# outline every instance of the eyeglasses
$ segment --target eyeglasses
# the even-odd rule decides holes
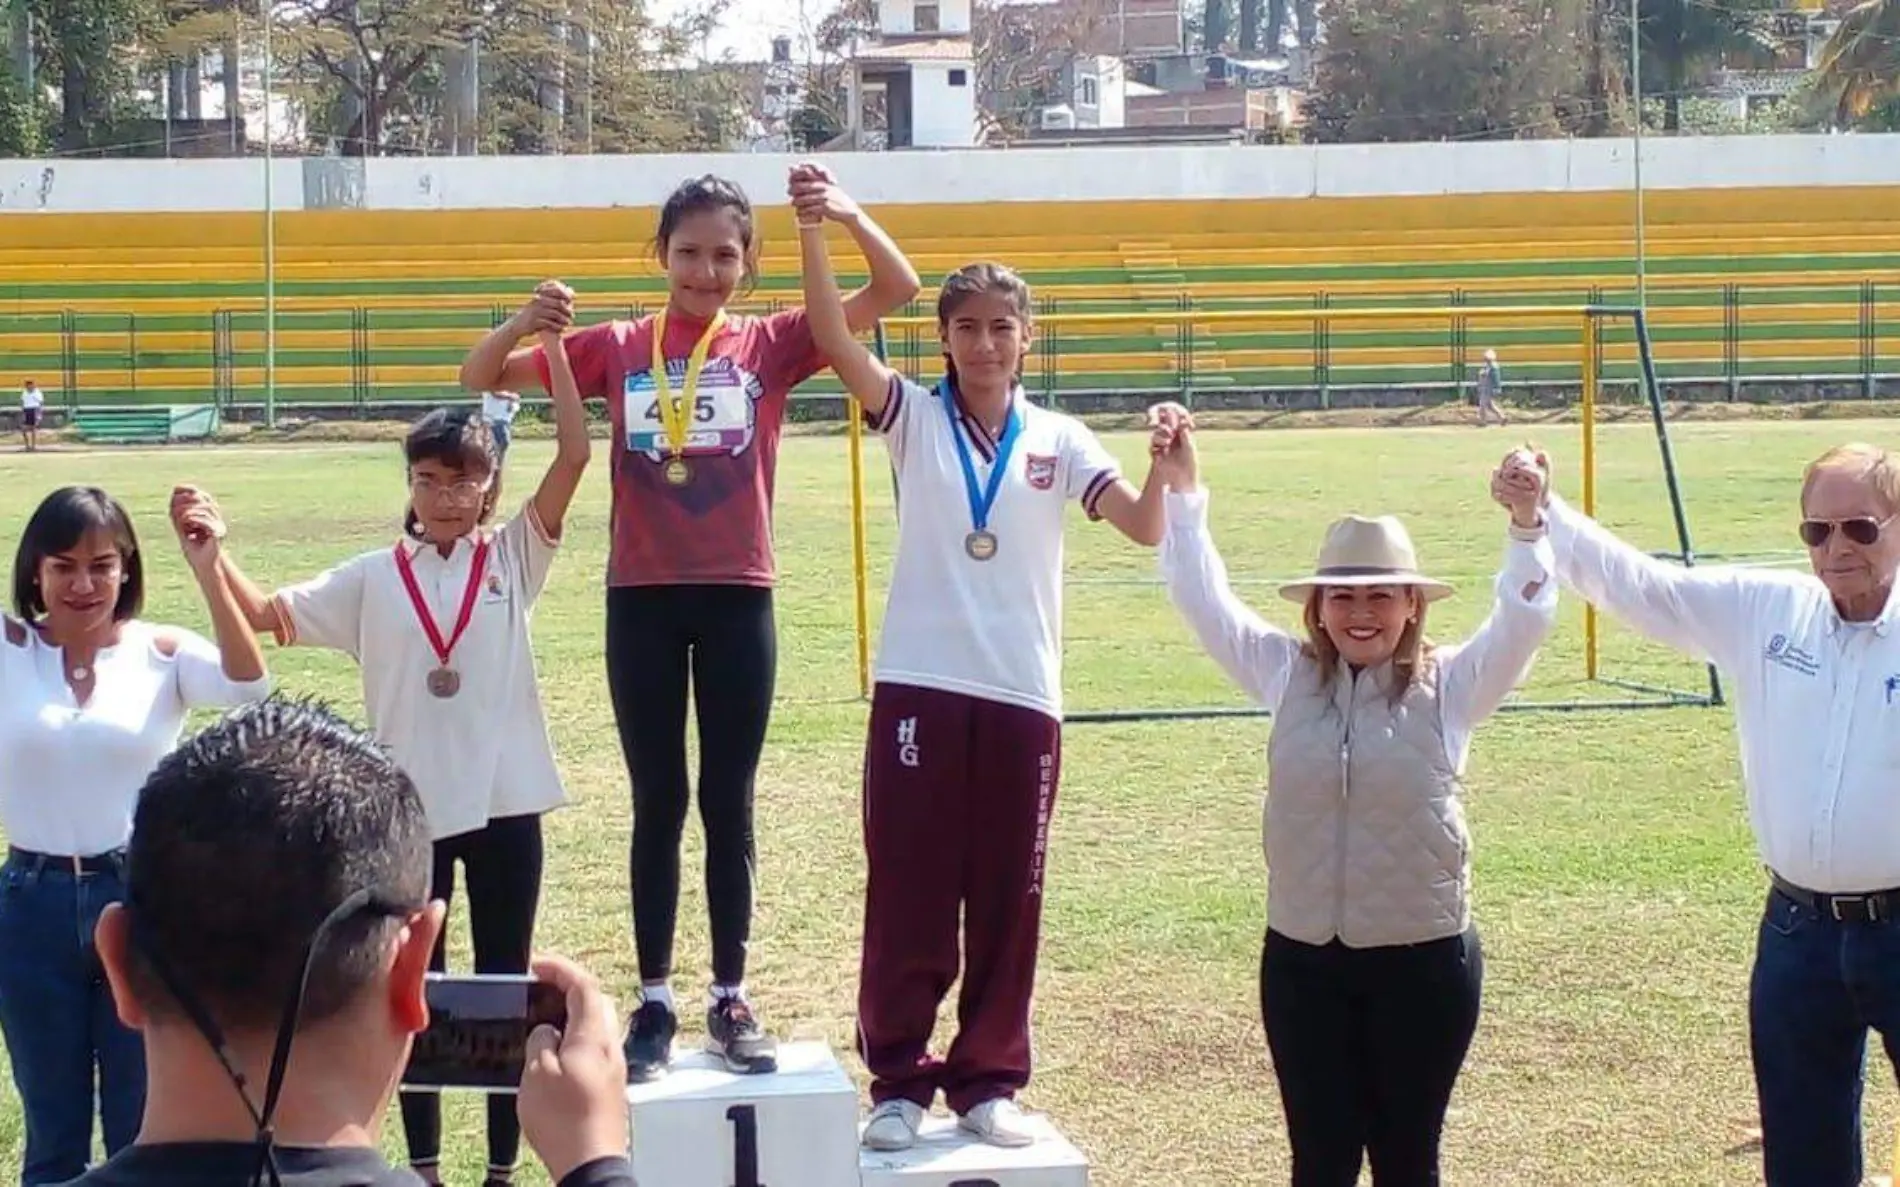
[[[467,503],[479,500],[492,486],[494,478],[492,474],[480,480],[466,479],[450,483],[441,483],[429,477],[411,477],[410,486],[414,495],[426,498],[445,498],[457,503]]]
[[[1890,516],[1887,520],[1876,521],[1870,517],[1857,517],[1840,520],[1807,519],[1800,524],[1799,531],[1800,539],[1810,548],[1821,548],[1830,538],[1837,527],[1848,541],[1860,546],[1870,546],[1878,540],[1883,530],[1892,522],[1894,517]]]

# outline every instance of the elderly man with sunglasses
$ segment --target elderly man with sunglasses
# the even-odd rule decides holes
[[[1801,487],[1799,537],[1808,549],[1813,574],[1720,567],[1689,568],[1661,562],[1627,545],[1549,493],[1549,459],[1523,450],[1508,456],[1493,478],[1499,501],[1539,490],[1561,584],[1646,635],[1716,664],[1733,681],[1750,817],[1770,883],[1750,985],[1751,1044],[1762,1122],[1767,1187],[1855,1187],[1862,1182],[1861,1087],[1867,1031],[1880,1032],[1890,1057],[1900,1064],[1900,607],[1893,594],[1900,554],[1900,466],[1883,448],[1852,443],[1829,451],[1808,466]]]

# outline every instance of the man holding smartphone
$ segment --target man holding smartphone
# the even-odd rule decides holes
[[[272,700],[231,715],[165,758],[141,791],[128,858],[126,903],[109,909],[98,924],[98,947],[121,1019],[144,1035],[148,1070],[147,1106],[138,1142],[75,1182],[91,1187],[173,1184],[277,1184],[283,1187],[393,1187],[418,1183],[411,1172],[390,1167],[378,1150],[379,1130],[416,1035],[428,1024],[424,980],[444,905],[428,900],[431,847],[420,801],[409,779],[369,738],[317,706]],[[525,1137],[559,1187],[632,1187],[623,1063],[614,1008],[588,973],[563,960],[536,963],[535,977],[562,987],[564,1027],[538,1026],[528,1039],[518,1102]]]

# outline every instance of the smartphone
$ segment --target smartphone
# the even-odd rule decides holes
[[[416,1038],[401,1083],[404,1088],[424,1090],[463,1089],[509,1094],[518,1090],[525,1064],[525,1044],[530,1033],[543,1023],[563,1030],[566,1024],[566,999],[562,988],[524,975],[485,975],[463,976],[429,973],[424,986],[431,1021]]]

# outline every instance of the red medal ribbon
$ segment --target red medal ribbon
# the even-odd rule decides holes
[[[399,542],[395,547],[395,561],[413,607],[442,666],[447,666],[453,650],[471,622],[475,600],[483,579],[490,546],[485,538],[476,546],[470,573],[452,635],[445,643],[431,610],[419,586],[405,544]]]

